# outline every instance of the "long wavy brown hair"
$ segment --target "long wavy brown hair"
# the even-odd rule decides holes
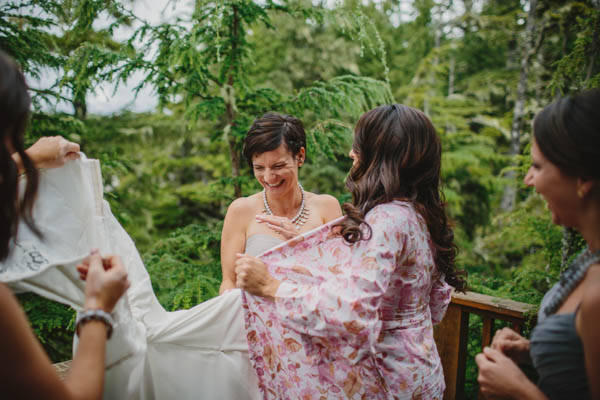
[[[353,150],[359,159],[356,166],[352,168],[346,180],[346,185],[352,195],[352,204],[346,203],[342,206],[348,217],[340,224],[342,235],[347,243],[353,243],[370,238],[372,231],[365,219],[366,214],[375,206],[398,199],[412,202],[417,212],[424,218],[430,234],[437,268],[445,275],[446,282],[462,292],[466,289],[465,272],[456,270],[455,259],[458,249],[454,242],[454,235],[446,213],[446,206],[442,192],[440,179],[442,146],[434,127],[425,114],[418,110],[404,105],[394,104],[387,106],[380,106],[363,114],[356,125],[354,139]]]
[[[16,237],[18,224],[21,219],[35,232],[39,234],[32,220],[32,210],[38,185],[38,172],[24,150],[23,136],[29,117],[30,99],[24,77],[16,63],[5,54],[0,51],[0,262],[8,256],[11,238]],[[18,168],[12,157],[12,153],[18,153],[22,161],[27,179],[23,196],[19,200]]]

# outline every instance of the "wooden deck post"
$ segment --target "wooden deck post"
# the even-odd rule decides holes
[[[446,385],[446,390],[444,396],[444,400],[465,399],[464,389],[468,334],[468,324],[469,314],[463,311],[459,305],[451,303],[442,322],[434,327],[434,335],[438,351],[441,357]]]

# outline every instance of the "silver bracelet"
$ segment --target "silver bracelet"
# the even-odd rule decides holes
[[[111,337],[113,330],[114,321],[111,316],[111,315],[104,311],[99,309],[95,309],[91,310],[86,310],[80,313],[76,321],[76,326],[75,330],[77,335],[79,335],[80,326],[92,320],[97,320],[102,322],[106,325],[107,333],[107,341]]]

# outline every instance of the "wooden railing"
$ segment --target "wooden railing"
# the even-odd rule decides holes
[[[494,320],[500,320],[509,322],[512,328],[518,332],[522,331],[523,326],[527,321],[531,312],[535,307],[533,305],[471,292],[465,294],[453,293],[451,302],[443,321],[433,329],[437,346],[443,365],[446,384],[445,400],[465,399],[465,376],[467,356],[469,314],[476,314],[482,317],[483,325],[481,335],[482,347],[490,345],[493,335]]]
[[[523,325],[527,322],[530,312],[534,309],[533,305],[471,292],[465,294],[454,293],[446,314],[443,321],[433,329],[437,346],[442,361],[447,389],[443,398],[448,400],[465,399],[465,374],[467,357],[468,325],[470,313],[482,316],[483,326],[481,335],[482,341],[482,347],[490,345],[493,334],[493,320],[501,320],[509,322],[514,330],[521,332]],[[71,360],[62,363],[54,364],[62,379],[70,367]]]

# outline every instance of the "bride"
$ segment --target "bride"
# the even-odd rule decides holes
[[[235,266],[236,254],[242,253],[257,255],[293,237],[306,232],[342,216],[341,208],[338,201],[330,195],[321,195],[305,191],[297,178],[299,169],[304,163],[306,156],[306,141],[305,132],[301,121],[291,116],[274,113],[268,113],[254,121],[245,138],[243,153],[256,178],[263,188],[261,192],[234,200],[229,207],[225,218],[221,240],[221,261],[223,278],[219,294],[236,287]]]

